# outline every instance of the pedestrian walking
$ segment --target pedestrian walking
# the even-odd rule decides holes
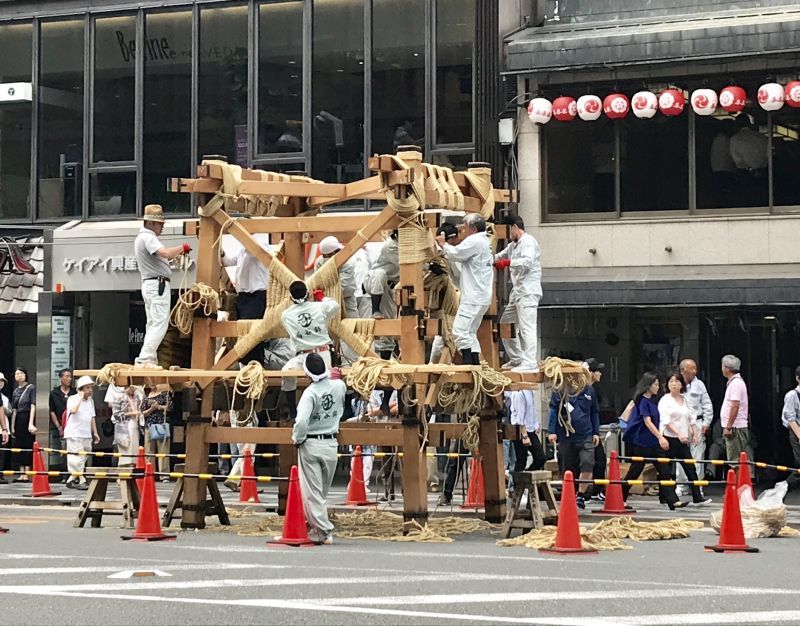
[[[506,392],[510,409],[510,424],[519,427],[519,438],[512,441],[515,453],[515,462],[512,472],[517,472],[542,469],[546,461],[546,456],[540,438],[541,426],[536,414],[535,394],[533,390],[525,389]],[[531,457],[530,463],[527,462],[529,453]]]
[[[704,383],[697,375],[698,367],[693,359],[684,359],[680,364],[680,372],[684,379],[686,386],[684,397],[690,412],[690,419],[694,421],[697,431],[697,439],[690,441],[690,448],[692,456],[697,462],[698,474],[701,478],[713,478],[713,474],[710,470],[710,466],[700,462],[706,458],[707,440],[710,434],[714,416],[712,401]],[[680,466],[677,475],[680,480],[686,479],[683,470]],[[679,495],[684,495],[678,489]]]
[[[337,461],[339,423],[344,411],[344,402],[347,389],[345,383],[339,379],[331,379],[326,363],[320,354],[313,353],[304,358],[303,369],[312,382],[302,394],[297,409],[297,415],[292,434],[293,443],[298,449],[299,476],[310,537],[318,543],[328,545],[333,543],[332,531],[334,527],[328,516],[326,499],[334,477]],[[335,376],[341,377],[337,368]]]
[[[594,463],[592,475],[594,480],[604,479],[606,477],[607,459],[603,440],[594,448]],[[590,384],[594,388],[598,404],[600,403],[596,386],[601,381],[605,364],[593,357],[589,357],[584,363],[584,367],[590,372]],[[601,501],[605,501],[605,486],[593,483],[592,490],[591,499]]]
[[[633,398],[634,404],[623,439],[629,445],[630,455],[653,458],[662,457],[669,449],[669,443],[660,431],[660,415],[657,403],[657,396],[660,386],[657,375],[647,371],[642,377],[636,387]],[[659,486],[660,500],[672,510],[685,507],[688,503],[679,499],[673,486]],[[638,479],[645,467],[645,461],[632,461],[624,480],[626,481]],[[657,473],[659,480],[664,481],[673,480],[667,463],[651,462]],[[626,483],[622,488],[625,501],[629,496],[630,486]]]
[[[753,461],[753,452],[750,445],[749,412],[749,401],[747,387],[740,374],[741,366],[741,360],[733,354],[723,356],[721,363],[722,374],[727,380],[725,394],[720,412],[720,416],[725,442],[727,458],[728,462],[738,462],[741,452],[747,452],[749,459]]]
[[[160,242],[159,237],[163,231],[165,220],[162,205],[151,204],[144,207],[143,228],[139,231],[134,244],[134,249],[138,268],[141,275],[141,290],[145,306],[146,320],[146,329],[142,347],[139,356],[135,358],[136,365],[158,366],[157,351],[167,331],[169,322],[171,292],[169,285],[172,272],[169,261],[190,252],[191,248],[187,242],[175,247],[166,247]]]
[[[537,326],[538,304],[542,296],[541,279],[541,257],[539,245],[536,239],[525,231],[524,221],[518,216],[511,216],[508,221],[510,225],[509,232],[510,243],[501,251],[495,255],[494,267],[500,270],[508,266],[512,285],[507,304],[500,319],[500,323],[514,324],[518,337],[502,340],[509,360],[506,366],[511,366],[514,371],[538,372],[537,347]]]
[[[150,389],[141,406],[145,424],[144,429],[144,442],[145,452],[150,455],[163,455],[156,457],[157,463],[153,463],[161,473],[161,482],[169,482],[169,477],[165,475],[170,471],[169,455],[171,442],[171,435],[167,415],[171,408],[170,390],[169,385],[156,385]]]
[[[76,383],[77,393],[67,400],[67,410],[66,423],[63,431],[67,447],[67,466],[70,473],[66,483],[66,487],[82,490],[88,489],[87,481],[83,474],[87,463],[88,455],[92,450],[92,443],[96,444],[100,441],[95,420],[95,408],[93,398],[93,380],[88,376],[81,376]]]
[[[247,450],[251,455],[255,455],[256,443],[232,443],[230,446],[232,457],[232,465],[228,476],[223,484],[229,489],[234,492],[240,491],[240,483],[244,468],[244,459]],[[254,408],[248,412],[241,410],[240,411],[234,410],[230,411],[230,426],[233,428],[253,428],[258,426],[258,420]]]
[[[11,425],[11,436],[14,440],[14,447],[23,449],[17,456],[18,471],[23,472],[30,471],[32,464],[32,449],[37,431],[35,426],[36,398],[35,386],[28,381],[28,374],[26,369],[20,366],[15,369],[15,379],[17,386],[13,393],[11,403],[12,412]],[[22,473],[12,482],[28,482],[29,478]]]
[[[578,508],[584,509],[586,500],[590,498],[592,490],[592,477],[595,455],[595,447],[600,445],[599,428],[599,410],[594,389],[591,384],[587,384],[583,389],[576,393],[563,394],[557,390],[552,393],[549,405],[549,440],[553,445],[558,444],[558,453],[562,464],[562,472],[577,467],[580,480],[587,481],[579,484],[576,496]]]
[[[484,315],[492,299],[494,278],[493,265],[493,256],[486,231],[486,223],[478,213],[470,213],[465,216],[462,224],[463,240],[456,247],[447,243],[442,235],[437,235],[436,240],[449,263],[453,261],[460,263],[461,275],[460,279],[461,289],[459,306],[453,324],[452,332],[457,349],[461,352],[463,364],[480,365],[480,344],[477,337],[477,332]]]
[[[64,444],[64,436],[62,426],[62,417],[66,409],[67,399],[78,392],[72,385],[73,379],[72,369],[66,368],[59,371],[59,384],[50,392],[49,399],[49,444],[51,448],[61,449]],[[49,456],[49,468],[55,470],[66,468],[65,459],[63,455],[57,452],[51,452]]]
[[[139,430],[144,424],[144,418],[142,412],[141,399],[137,385],[129,385],[125,390],[124,394],[115,397],[113,402],[112,419],[114,426],[114,443],[120,456],[118,462],[119,467],[135,465],[140,443]]]
[[[669,378],[667,384],[668,392],[659,400],[658,409],[660,416],[659,431],[666,439],[669,445],[669,453],[672,458],[679,459],[678,463],[683,469],[688,481],[694,482],[698,480],[697,472],[693,463],[687,463],[683,460],[691,458],[690,441],[696,440],[698,433],[697,428],[691,416],[688,403],[685,399],[686,384],[680,372],[675,372]],[[712,500],[704,496],[699,486],[692,484],[690,490],[692,497],[692,504],[699,506],[710,504]]]
[[[793,456],[795,467],[800,467],[800,365],[795,369],[795,378],[796,386],[785,394],[782,411],[782,424],[788,431],[789,441]],[[790,488],[795,487],[800,481],[800,475],[796,472],[791,472],[787,480]]]

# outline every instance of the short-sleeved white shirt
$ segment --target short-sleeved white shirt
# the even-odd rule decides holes
[[[162,277],[167,278],[171,277],[172,271],[168,261],[157,255],[157,251],[165,247],[152,230],[143,227],[139,232],[134,243],[134,249],[138,266],[142,279],[148,279]]]
[[[92,438],[91,423],[95,416],[95,409],[93,399],[82,400],[82,395],[79,393],[70,397],[67,402],[67,422],[64,434],[64,439],[75,438]]]

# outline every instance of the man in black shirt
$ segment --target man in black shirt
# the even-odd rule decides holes
[[[63,433],[61,429],[62,415],[66,409],[67,399],[78,392],[72,387],[73,374],[71,369],[66,368],[59,371],[59,378],[60,384],[51,391],[49,398],[50,431],[49,444],[50,448],[63,449]],[[66,470],[66,456],[56,453],[50,453],[49,468],[56,470]]]

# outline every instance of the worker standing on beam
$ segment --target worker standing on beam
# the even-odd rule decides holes
[[[455,343],[461,353],[463,364],[480,365],[480,346],[477,336],[478,329],[493,296],[493,256],[489,242],[484,219],[476,212],[465,215],[462,226],[463,241],[455,246],[447,244],[443,235],[437,235],[436,240],[443,251],[446,259],[451,262],[455,261],[461,264],[461,289],[460,302],[454,322],[452,331]]]
[[[169,324],[171,291],[169,285],[172,272],[169,261],[192,251],[188,243],[173,247],[165,247],[159,239],[164,227],[165,220],[162,205],[151,204],[144,207],[144,223],[136,238],[134,245],[136,259],[142,282],[141,289],[145,307],[146,319],[146,330],[140,354],[135,360],[136,364],[154,367],[158,365],[157,351],[168,329]]]
[[[377,259],[372,266],[367,277],[365,287],[370,296],[372,305],[372,317],[376,319],[394,319],[397,314],[397,309],[394,288],[399,281],[400,273],[398,241],[398,231],[393,231],[390,237],[385,241]],[[390,337],[378,337],[375,341],[375,348],[383,359],[390,359],[395,346],[395,340]]]
[[[284,326],[297,351],[296,355],[287,362],[283,370],[301,369],[310,354],[318,353],[328,369],[332,366],[330,350],[331,341],[328,330],[328,321],[336,315],[340,309],[339,302],[324,296],[323,290],[314,290],[313,301],[309,301],[308,287],[301,281],[294,281],[289,288],[290,296],[294,304],[285,310],[281,317]],[[286,395],[289,411],[289,417],[294,420],[297,416],[296,397],[297,380],[292,377],[284,377],[281,386]]]
[[[515,371],[538,372],[537,345],[537,325],[538,303],[542,296],[541,279],[541,256],[538,241],[524,230],[524,223],[521,217],[513,216],[508,219],[510,225],[509,234],[510,243],[500,252],[495,255],[495,267],[499,270],[509,267],[512,286],[508,302],[500,319],[500,323],[513,323],[516,327],[517,337],[512,339],[504,339],[504,346],[509,359],[508,365]]]
[[[346,386],[342,379],[332,380],[329,376],[328,366],[321,355],[316,353],[307,355],[303,367],[306,374],[312,381],[303,393],[297,408],[297,415],[292,434],[293,443],[298,449],[299,477],[310,538],[320,544],[329,545],[333,543],[332,532],[334,527],[328,516],[326,499],[334,477],[337,461],[339,423],[344,410]]]

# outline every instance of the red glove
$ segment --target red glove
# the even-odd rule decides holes
[[[187,243],[183,243],[182,245],[183,253],[186,254],[190,253],[192,249],[190,245]]]
[[[495,260],[494,267],[499,270],[500,270],[504,268],[509,267],[511,263],[511,260],[507,258],[503,258],[496,261]]]
[[[320,289],[315,289],[312,293],[314,301],[319,302],[321,302],[325,296],[324,290]]]
[[[341,369],[339,367],[335,367],[331,369],[330,374],[330,379],[333,380],[340,380],[343,378]]]

